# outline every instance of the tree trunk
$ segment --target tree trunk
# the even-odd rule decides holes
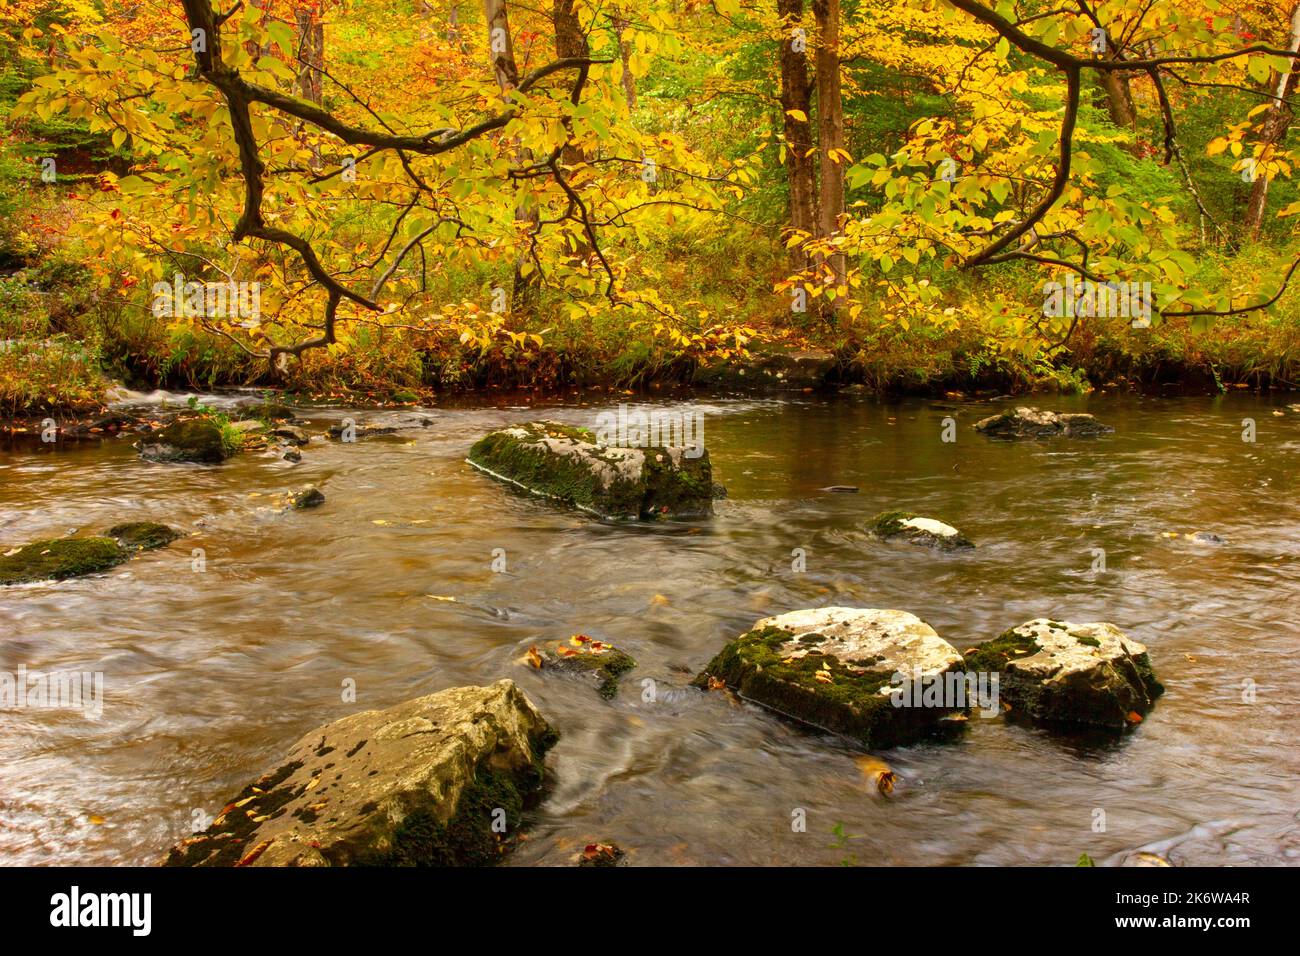
[[[492,67],[503,99],[508,102],[514,89],[518,84],[519,76],[509,24],[506,0],[483,0]],[[530,251],[523,248],[515,261],[511,299],[511,313],[521,314],[531,312],[536,304],[538,275],[535,271],[525,274],[521,268],[530,257]],[[522,205],[516,208],[515,222],[526,224],[526,232],[533,237],[539,226],[539,214],[536,209],[527,210]],[[526,164],[533,158],[530,150],[520,147],[516,152],[516,160]]]
[[[1111,121],[1116,127],[1136,132],[1137,122],[1137,113],[1131,93],[1128,77],[1117,71],[1098,71],[1097,83],[1104,96],[1106,108]]]
[[[813,0],[813,9],[817,27],[817,44],[815,57],[818,125],[818,156],[820,175],[818,202],[819,233],[823,239],[831,237],[838,231],[845,204],[844,173],[841,156],[836,153],[844,149],[844,128],[839,61],[839,34],[840,0]],[[841,293],[845,283],[845,258],[842,253],[823,257],[823,268],[827,271],[830,284]],[[827,302],[826,313],[833,314],[836,309],[834,300]]]
[[[295,7],[295,18],[297,29],[298,59],[298,81],[299,93],[302,98],[319,105],[323,103],[324,32],[322,15],[318,4],[313,3]]]
[[[1279,76],[1275,89],[1276,100],[1265,115],[1261,130],[1260,138],[1263,145],[1260,155],[1262,159],[1268,159],[1286,136],[1294,119],[1294,114],[1284,100],[1295,91],[1297,74],[1292,68]],[[1245,216],[1244,226],[1247,237],[1252,241],[1258,239],[1265,217],[1269,184],[1269,175],[1257,174],[1253,182]],[[1291,13],[1289,49],[1293,52],[1300,51],[1300,3]]]
[[[636,96],[635,77],[630,67],[631,43],[623,39],[625,31],[629,25],[629,21],[621,15],[621,11],[616,10],[611,16],[612,23],[619,50],[622,67],[622,73],[621,80],[627,106],[629,112],[635,111],[637,100]]]
[[[575,0],[553,0],[552,15],[556,58],[590,57],[588,40],[574,8]],[[582,148],[570,139],[565,144],[561,154],[561,163],[565,168],[564,173],[575,189],[580,189],[586,175],[585,170],[586,157]],[[591,252],[591,247],[585,235],[580,231],[572,239],[572,256],[578,260],[586,260]]]
[[[780,50],[781,100],[786,151],[786,163],[789,191],[789,223],[792,230],[813,236],[817,234],[814,155],[811,130],[811,88],[808,69],[806,38],[802,33],[796,34],[802,20],[803,0],[778,0],[778,8],[782,21],[782,38]],[[802,249],[796,247],[791,250],[794,268],[799,269],[807,268],[807,258]],[[791,115],[792,111],[802,114],[802,119]]]

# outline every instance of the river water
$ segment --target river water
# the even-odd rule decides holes
[[[728,495],[708,522],[610,525],[518,495],[464,464],[469,443],[500,424],[539,416],[525,405],[420,409],[428,425],[349,445],[314,438],[297,467],[254,452],[217,467],[141,463],[125,437],[56,450],[29,446],[0,450],[0,540],[6,547],[78,528],[89,534],[126,520],[164,520],[191,536],[91,579],[0,588],[0,667],[104,672],[103,715],[34,709],[0,712],[0,860],[7,864],[150,864],[311,729],[358,709],[379,708],[447,687],[513,677],[563,735],[548,759],[550,783],[510,864],[567,865],[587,842],[618,842],[634,864],[1073,864],[1081,852],[1114,864],[1143,849],[1184,864],[1239,865],[1300,863],[1296,676],[1300,601],[1300,416],[1282,401],[1237,394],[1220,398],[1049,397],[1040,406],[1094,412],[1118,430],[1099,440],[1004,443],[983,439],[969,425],[1002,405],[811,398],[702,400],[705,444]],[[798,729],[747,704],[685,686],[720,646],[762,616],[823,604],[913,611],[960,649],[1034,617],[1113,622],[1146,646],[1167,692],[1140,727],[1119,742],[1079,740],[973,715],[963,739],[877,753],[901,776],[893,795],[878,794],[850,744]],[[611,703],[586,686],[517,663],[531,644],[580,633],[619,645],[639,661]],[[873,513],[898,507],[952,522],[977,542],[977,551],[947,555],[874,541],[858,530]],[[272,496],[306,482],[319,484],[329,500],[316,511],[279,513]],[[349,416],[377,423],[410,421],[417,412],[311,409],[312,432]],[[550,403],[545,416],[588,427],[611,401]],[[1162,535],[1198,530],[1223,536],[1218,546]],[[857,495],[821,491],[831,484],[860,486]],[[1243,419],[1256,422],[1255,442],[1243,441]],[[956,419],[956,441],[943,441],[947,416]],[[493,571],[494,549],[504,549],[505,571]],[[357,703],[342,700],[347,680],[355,682]]]

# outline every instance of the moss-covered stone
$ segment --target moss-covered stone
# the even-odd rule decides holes
[[[868,523],[868,531],[883,540],[901,539],[909,543],[949,551],[970,549],[974,547],[973,542],[955,528],[939,520],[904,511],[889,511],[877,515]]]
[[[558,737],[514,683],[507,680],[485,687],[454,688],[390,708],[350,715],[302,738],[276,769],[248,786],[226,805],[210,827],[173,847],[163,864],[174,866],[461,866],[494,864],[514,843],[525,807],[543,780],[543,755]]]
[[[1057,437],[1093,437],[1114,432],[1113,427],[1101,423],[1093,415],[1084,413],[1056,413],[1031,407],[1018,407],[1013,410],[987,417],[974,425],[975,430],[994,438],[1015,439],[1031,439]]]
[[[721,682],[752,702],[812,727],[848,736],[869,748],[904,745],[945,730],[943,718],[962,708],[947,706],[900,706],[893,689],[902,685],[895,675],[933,679],[960,669],[962,657],[923,622],[906,612],[872,609],[828,608],[797,612],[761,620],[749,631],[725,646],[692,683],[706,689]]]
[[[565,642],[553,642],[545,646],[542,655],[543,669],[575,675],[595,683],[598,691],[603,698],[611,699],[617,694],[619,677],[636,666],[635,660],[629,655],[608,643],[592,639],[584,635],[576,635]]]
[[[324,504],[326,499],[322,492],[313,485],[306,485],[302,489],[290,494],[289,502],[291,509],[300,510],[314,508]]]
[[[471,447],[467,461],[482,471],[538,495],[561,501],[603,518],[628,520],[697,517],[711,514],[715,489],[708,454],[701,449],[698,457],[688,457],[684,448],[619,448],[600,445],[590,430],[545,421],[521,424],[486,435]]]
[[[1117,731],[1133,727],[1151,708],[1164,689],[1155,676],[1144,646],[1126,636],[1112,624],[1099,622],[1080,625],[1036,618],[966,651],[963,662],[968,672],[998,673],[1000,700],[1009,707],[1011,716],[1043,724],[1095,726]]]
[[[107,536],[114,539],[125,548],[135,551],[152,550],[163,547],[182,536],[180,532],[166,525],[154,522],[131,522],[117,525],[107,531]]]
[[[7,554],[0,554],[0,584],[6,585],[45,580],[59,580],[96,573],[111,569],[127,560],[131,552],[111,537],[57,538],[40,541],[18,548]]]
[[[268,423],[272,422],[292,420],[296,417],[295,410],[284,404],[268,400],[254,403],[240,407],[238,411],[241,417],[247,419],[256,419]]]
[[[219,463],[228,459],[241,447],[242,437],[226,423],[214,417],[193,417],[175,420],[161,430],[140,439],[138,446],[142,458],[149,461],[168,462]]]

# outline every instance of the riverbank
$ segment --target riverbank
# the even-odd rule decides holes
[[[944,328],[877,322],[867,317],[836,324],[762,312],[722,321],[723,310],[702,310],[697,326],[684,332],[631,322],[617,313],[568,319],[562,310],[543,310],[536,319],[515,323],[488,313],[472,335],[455,325],[418,331],[403,328],[359,327],[340,348],[310,351],[278,372],[228,338],[188,325],[157,323],[134,280],[118,288],[100,286],[86,267],[57,253],[0,279],[0,419],[77,419],[103,412],[118,384],[137,390],[261,388],[295,401],[378,406],[432,404],[453,396],[519,391],[558,396],[574,389],[663,393],[687,390],[736,394],[857,389],[879,397],[1089,392],[1095,389],[1211,395],[1236,389],[1291,391],[1300,380],[1300,326],[1286,314],[1242,316],[1200,332],[1177,320],[1135,330],[1127,320],[1094,319],[1081,323],[1068,348],[1053,355],[1028,354],[1008,334],[973,319]]]

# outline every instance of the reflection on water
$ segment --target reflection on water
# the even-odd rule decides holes
[[[1293,603],[1300,599],[1300,505],[1294,495],[1300,416],[1243,395],[1217,399],[1094,398],[1085,405],[1118,429],[1098,441],[992,443],[968,428],[989,406],[918,402],[887,406],[853,399],[705,402],[705,443],[730,496],[707,523],[610,526],[518,496],[463,463],[468,444],[489,428],[529,415],[523,407],[424,410],[434,423],[389,440],[347,445],[314,440],[297,467],[252,453],[217,468],[142,464],[123,438],[61,450],[0,451],[0,542],[8,544],[141,518],[170,522],[193,535],[94,579],[0,589],[0,667],[104,671],[106,700],[100,720],[60,711],[0,711],[0,858],[9,863],[149,863],[310,729],[358,708],[381,707],[446,687],[513,676],[563,734],[547,761],[553,781],[512,864],[566,864],[588,841],[618,842],[637,864],[1070,864],[1085,850],[1101,863],[1147,847],[1189,864],[1289,863],[1300,857],[1293,679],[1300,640]],[[899,608],[918,614],[960,649],[1033,617],[1112,621],[1147,645],[1167,692],[1140,728],[1123,742],[1099,748],[997,720],[972,719],[964,739],[882,753],[902,779],[891,798],[877,794],[842,741],[809,735],[759,711],[685,686],[722,643],[761,616],[825,604]],[[578,632],[618,644],[639,659],[616,700],[515,663],[529,644]],[[858,529],[874,512],[898,506],[956,524],[980,545],[974,553],[946,555],[872,541]],[[323,487],[329,502],[314,512],[278,514],[269,496],[309,480]],[[601,405],[548,408],[548,416],[590,427]],[[346,416],[401,421],[408,413],[313,412],[318,429]],[[1200,529],[1228,539],[1216,547],[1161,535]],[[946,415],[960,422],[955,444],[940,441]],[[1257,442],[1241,441],[1244,417],[1258,421]],[[357,705],[340,699],[345,679],[356,680]],[[1039,404],[1078,411],[1082,400],[1047,399]],[[807,833],[791,832],[794,810],[806,811]],[[494,548],[505,549],[507,571],[492,572]],[[860,486],[859,495],[822,492],[831,484]],[[804,549],[807,572],[792,572],[793,550]],[[204,549],[207,572],[191,570],[194,548]],[[1242,703],[1243,682],[1256,683],[1256,703]],[[1093,832],[1096,809],[1105,810],[1106,832]],[[655,703],[642,699],[647,677],[657,686]],[[1091,571],[1103,548],[1107,572]]]

